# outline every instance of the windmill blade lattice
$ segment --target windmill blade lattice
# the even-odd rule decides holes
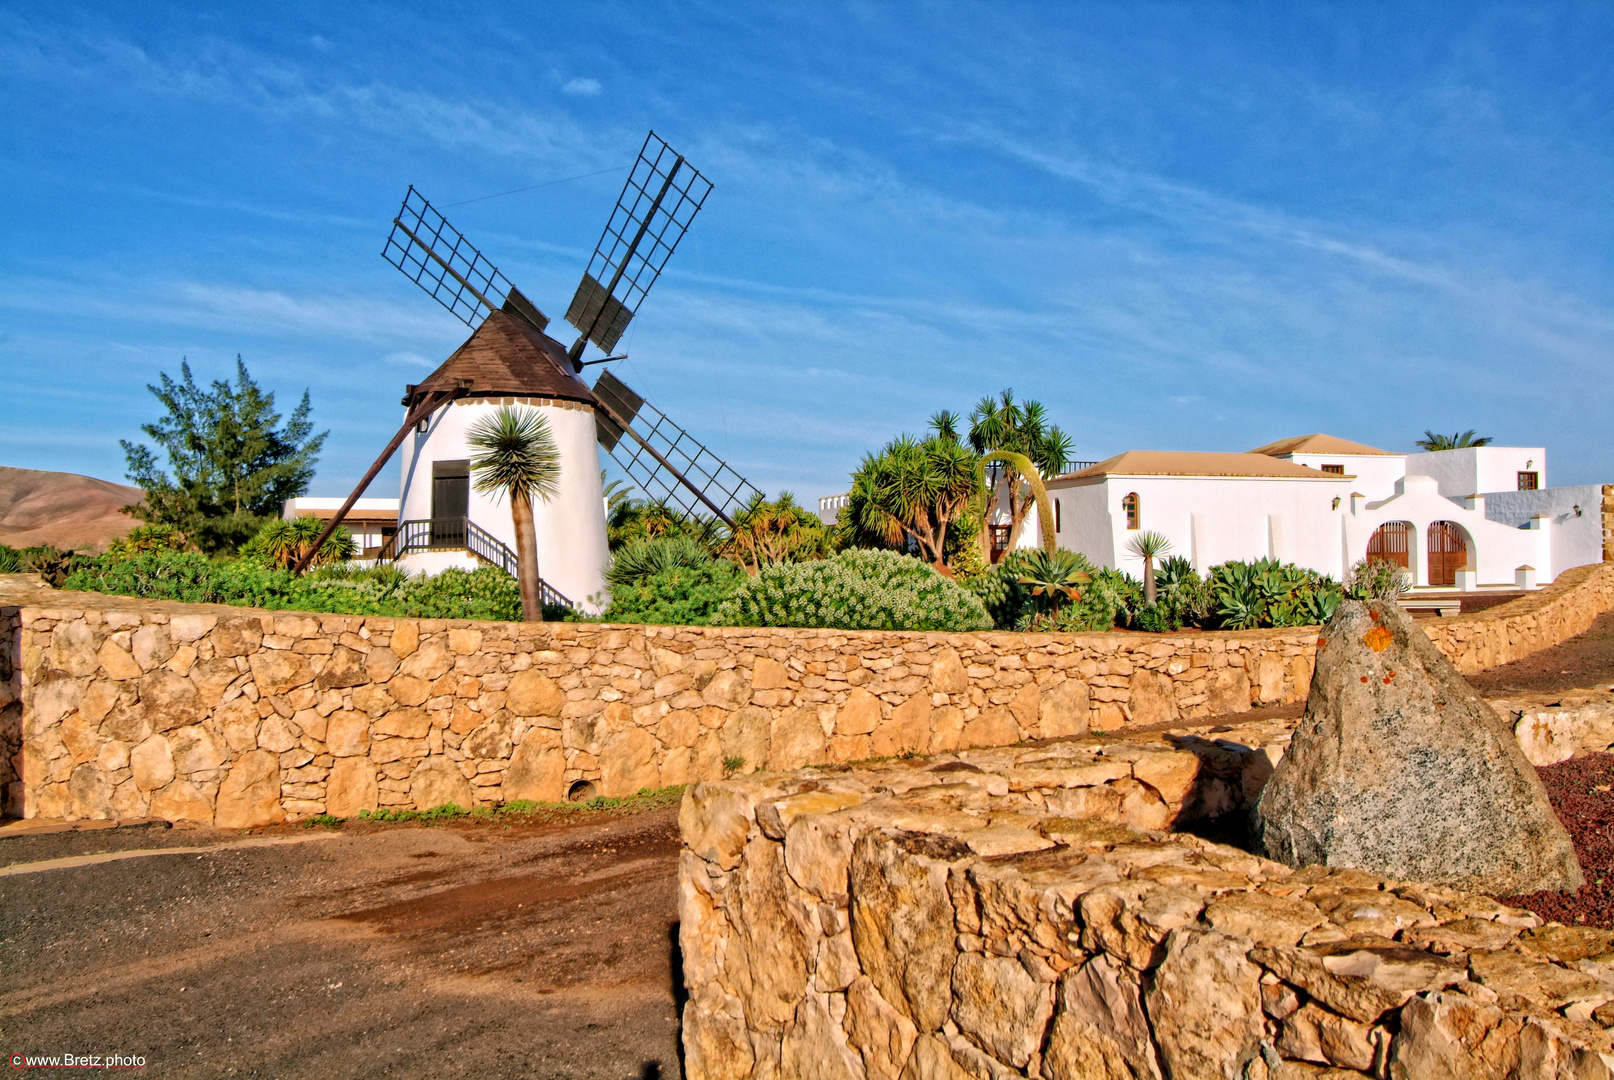
[[[602,412],[596,414],[598,440],[633,482],[653,501],[666,502],[689,514],[704,515],[713,511],[728,517],[761,492],[687,432],[609,372],[602,373],[593,388],[595,395],[632,428],[629,434]],[[706,499],[696,496],[689,485],[699,489]],[[687,485],[674,471],[687,478]]]
[[[651,130],[643,146],[564,318],[583,334],[573,351],[575,361],[586,339],[607,353],[612,350],[714,186]]]
[[[488,312],[501,306],[535,322],[541,331],[548,320],[519,293],[496,267],[411,185],[381,254],[387,260],[463,322],[475,329]]]

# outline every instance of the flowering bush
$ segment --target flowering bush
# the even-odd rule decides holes
[[[864,629],[968,631],[990,629],[993,622],[979,598],[915,558],[889,551],[852,549],[825,560],[768,566],[741,584],[737,591],[717,609],[712,622],[721,625],[812,627]]]

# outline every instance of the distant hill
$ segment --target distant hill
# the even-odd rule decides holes
[[[141,523],[136,519],[119,512],[121,507],[138,502],[144,495],[140,489],[76,474],[13,468],[0,466],[0,543],[19,548],[49,543],[61,549],[104,550],[111,542]]]

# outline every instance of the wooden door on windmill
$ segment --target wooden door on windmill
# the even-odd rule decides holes
[[[1456,572],[1467,567],[1467,549],[1460,528],[1452,523],[1438,520],[1430,526],[1428,532],[1428,583],[1433,586],[1449,586],[1456,584]]]
[[[469,480],[468,459],[434,461],[432,485],[432,546],[444,548],[464,547],[465,542],[465,523],[468,512]]]
[[[1404,569],[1409,568],[1411,523],[1402,521],[1385,523],[1376,530],[1370,539],[1366,555],[1368,561],[1380,560],[1392,562]]]

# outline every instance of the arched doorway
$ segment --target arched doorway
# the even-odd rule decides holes
[[[1438,521],[1431,524],[1427,532],[1428,554],[1428,584],[1432,586],[1450,586],[1456,584],[1456,573],[1468,565],[1468,550],[1462,529],[1452,522]]]
[[[1413,527],[1409,521],[1396,521],[1383,524],[1374,532],[1368,544],[1366,556],[1368,561],[1380,560],[1392,562],[1405,569],[1410,569],[1410,552]]]

